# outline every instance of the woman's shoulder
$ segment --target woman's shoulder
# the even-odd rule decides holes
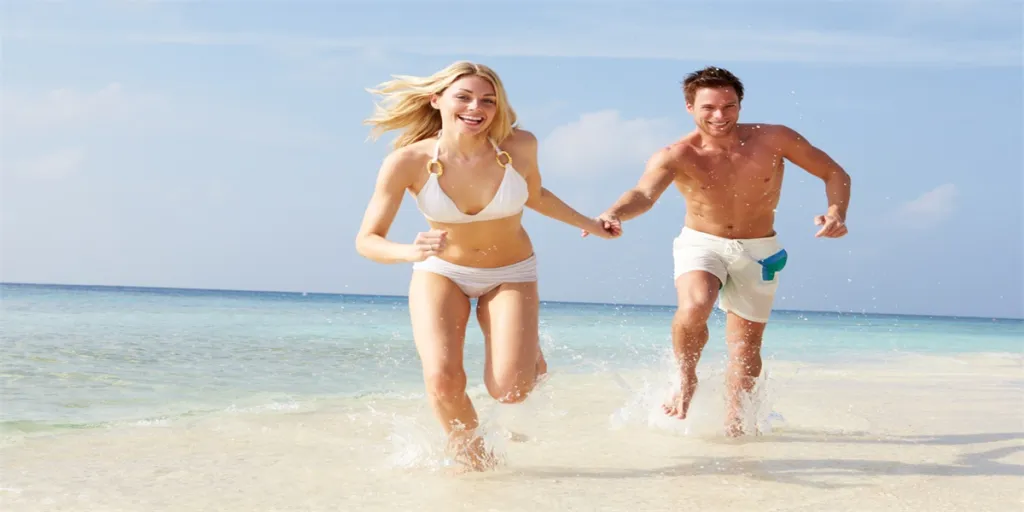
[[[433,146],[431,142],[427,140],[423,140],[408,145],[397,148],[386,155],[383,162],[383,170],[398,175],[410,177],[417,176],[432,156],[432,150]]]
[[[502,149],[512,154],[516,154],[527,155],[536,153],[538,143],[537,139],[533,133],[527,130],[516,128],[512,132],[500,145]]]

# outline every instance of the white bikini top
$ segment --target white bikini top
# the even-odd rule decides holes
[[[489,139],[496,152],[496,159],[505,169],[501,184],[489,204],[479,212],[473,215],[462,212],[447,194],[441,188],[438,179],[444,172],[443,166],[438,159],[440,136],[435,144],[433,158],[427,163],[428,179],[416,196],[417,206],[427,219],[441,223],[465,223],[491,220],[513,216],[522,211],[529,196],[527,181],[513,168],[511,155],[501,150],[493,140]]]

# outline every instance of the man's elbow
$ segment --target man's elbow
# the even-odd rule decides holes
[[[837,167],[827,174],[824,181],[831,184],[838,184],[847,187],[851,186],[851,176],[843,169]]]
[[[845,187],[849,188],[852,184],[852,179],[850,175],[844,170],[840,169],[837,173],[839,176],[840,181]]]
[[[642,211],[646,212],[652,208],[657,199],[656,195],[653,191],[638,188],[633,190],[633,201],[641,207]]]

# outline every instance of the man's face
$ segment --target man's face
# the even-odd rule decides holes
[[[701,88],[696,91],[693,103],[687,105],[687,110],[692,114],[699,129],[706,134],[712,137],[724,137],[730,135],[735,128],[738,121],[740,109],[740,101],[733,87],[719,87],[717,88]]]

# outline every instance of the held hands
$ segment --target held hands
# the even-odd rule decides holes
[[[447,232],[440,230],[434,229],[429,231],[418,233],[414,241],[410,246],[410,254],[407,261],[414,262],[418,262],[423,261],[429,257],[438,255],[445,249],[447,242]]]
[[[615,216],[607,214],[603,214],[592,220],[592,227],[589,229],[583,229],[581,233],[581,237],[587,237],[590,233],[605,239],[611,239],[619,237],[622,233],[621,222]]]
[[[814,223],[822,227],[815,235],[815,237],[835,238],[839,238],[847,234],[848,230],[843,219],[837,214],[830,211],[824,215],[820,215],[814,218]]]

